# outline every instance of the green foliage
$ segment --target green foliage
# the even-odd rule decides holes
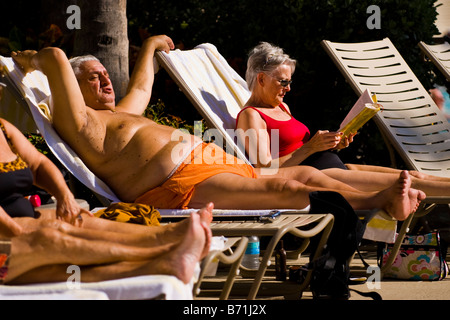
[[[202,0],[168,1],[128,0],[128,9],[130,40],[136,42],[140,41],[137,30],[145,29],[148,34],[167,34],[173,38],[176,43],[187,49],[204,42],[210,42],[216,45],[219,51],[242,76],[246,70],[245,62],[248,51],[261,41],[268,41],[284,48],[287,53],[299,61],[293,80],[292,90],[285,99],[296,117],[310,127],[312,131],[323,129],[335,130],[357,97],[319,44],[324,39],[343,42],[357,42],[378,40],[389,37],[426,88],[430,88],[435,81],[443,82],[443,78],[436,79],[430,72],[432,67],[425,63],[417,45],[419,41],[431,42],[438,31],[434,24],[437,15],[435,6],[437,0],[248,0],[244,1],[232,0]],[[388,158],[385,146],[374,124],[370,123],[362,130],[351,147],[340,154],[348,162],[389,165],[384,159]],[[371,4],[379,6],[381,13],[381,29],[370,30],[367,26],[367,19],[372,15],[366,11]],[[194,109],[189,101],[180,101],[180,110]]]
[[[37,150],[49,158],[55,165],[61,169],[62,167],[59,161],[55,156],[50,150],[45,140],[41,134],[31,133],[26,133],[24,134],[30,142],[34,145]]]
[[[203,119],[196,123],[191,125],[186,121],[177,116],[171,114],[167,114],[166,108],[164,102],[159,100],[154,104],[149,104],[144,113],[144,116],[154,121],[159,124],[170,126],[179,129],[183,129],[189,131],[189,133],[194,134],[194,129],[199,132],[204,132],[205,128]],[[200,127],[194,127],[200,123]]]
[[[51,154],[49,149],[46,143],[44,138],[39,134],[29,133],[30,134],[25,134],[25,135],[28,139],[36,148],[39,151],[43,154],[49,156],[47,155]]]

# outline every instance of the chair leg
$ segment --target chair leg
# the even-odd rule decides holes
[[[382,279],[386,270],[392,266],[399,251],[402,243],[406,234],[409,230],[409,227],[413,218],[414,218],[414,215],[412,214],[404,221],[401,228],[389,257],[385,264],[381,268],[381,275]]]

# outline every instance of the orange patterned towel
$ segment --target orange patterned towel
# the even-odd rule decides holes
[[[158,210],[157,210],[152,206],[136,203],[129,203],[117,202],[119,203],[114,203],[105,209],[97,211],[94,215],[97,217],[120,222],[126,222],[145,225],[152,226],[159,226],[160,224],[161,216]]]

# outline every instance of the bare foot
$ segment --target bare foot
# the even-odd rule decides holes
[[[202,221],[207,223],[208,225],[212,222],[213,218],[213,214],[212,212],[214,208],[214,204],[211,202],[204,207],[198,211],[198,213],[200,216]]]
[[[185,283],[189,282],[193,276],[196,265],[209,250],[209,245],[211,241],[211,232],[209,228],[201,219],[200,215],[196,213],[192,213],[188,219],[189,223],[184,239],[180,243],[175,250],[168,253],[152,263],[156,270],[161,273],[174,275]]]
[[[411,178],[407,170],[400,173],[399,179],[390,187],[378,193],[381,203],[384,203],[383,209],[387,211],[392,217],[400,221],[405,220],[408,216],[416,211],[421,201],[425,199],[426,196],[424,192],[411,188]]]

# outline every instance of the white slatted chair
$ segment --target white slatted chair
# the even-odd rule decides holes
[[[323,40],[321,44],[357,95],[361,95],[366,89],[377,95],[378,101],[383,107],[383,111],[376,114],[374,119],[386,142],[391,145],[402,158],[409,169],[441,177],[450,177],[450,125],[444,115],[434,102],[427,91],[420,82],[389,39],[384,40],[360,43],[339,43]],[[423,204],[430,204],[409,217],[403,224],[391,255],[393,260],[414,217],[420,217],[430,212],[436,204],[450,204],[450,197],[427,197]]]
[[[444,75],[449,82],[450,80],[450,44],[447,42],[441,44],[429,45],[422,41],[419,43],[419,47]]]

